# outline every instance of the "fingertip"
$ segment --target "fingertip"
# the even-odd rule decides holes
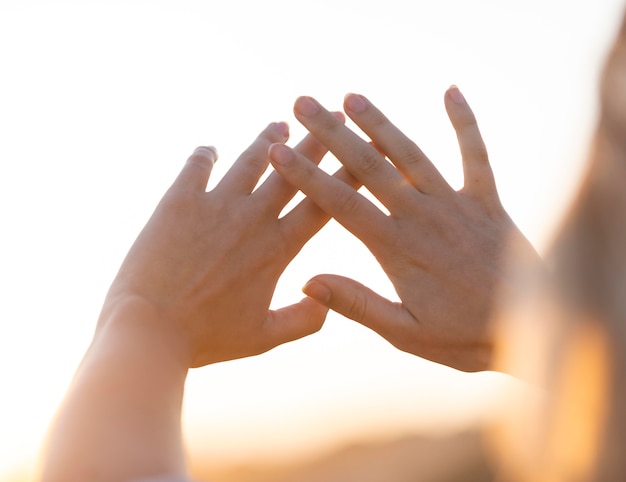
[[[274,143],[269,148],[269,155],[271,163],[275,166],[285,166],[291,163],[294,158],[294,154],[291,148],[279,143]]]
[[[344,107],[348,110],[354,113],[361,113],[365,111],[368,106],[368,102],[364,96],[357,94],[352,93],[348,93],[344,98]]]
[[[454,103],[459,105],[463,105],[467,104],[466,100],[464,96],[461,92],[457,85],[453,84],[448,88],[447,92],[450,98]]]
[[[374,142],[373,141],[369,141],[369,144],[377,150],[377,152],[385,158],[387,157],[386,153]]]
[[[309,117],[315,115],[320,109],[319,103],[312,98],[308,96],[302,96],[297,98],[294,106],[294,113],[301,116],[305,117]]]
[[[290,138],[289,137],[289,125],[285,122],[274,122],[269,125],[270,128],[274,130],[281,135],[286,139]]]
[[[323,305],[327,307],[330,303],[332,293],[329,287],[315,278],[313,278],[306,283],[302,289],[303,293],[314,300]]]
[[[214,146],[198,146],[192,154],[192,157],[201,157],[210,159],[212,162],[216,162],[219,156],[217,150]]]
[[[444,99],[445,107],[449,118],[456,130],[465,126],[476,124],[476,120],[473,112],[465,97],[454,83],[448,89],[445,94]]]

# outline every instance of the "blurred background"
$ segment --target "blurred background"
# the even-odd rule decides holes
[[[325,0],[310,1],[74,0],[0,0],[0,12],[0,299],[0,481],[28,481],[48,424],[90,340],[103,298],[128,248],[187,157],[197,145],[215,144],[221,154],[210,181],[211,187],[269,121],[289,121],[292,146],[305,134],[291,112],[298,95],[312,95],[330,109],[340,109],[345,92],[364,93],[425,151],[455,188],[463,184],[457,141],[443,109],[443,93],[450,84],[458,84],[477,115],[489,152],[504,206],[540,252],[544,250],[579,180],[596,114],[596,80],[622,13],[622,0],[528,1],[466,0],[415,1]],[[509,377],[494,373],[465,374],[404,354],[364,327],[331,313],[320,333],[252,358],[219,364],[191,371],[186,391],[184,427],[195,475],[202,480],[287,480],[298,471],[313,474],[309,480],[332,480],[330,475],[359,465],[373,478],[378,467],[400,467],[397,456],[412,462],[425,480],[437,480],[426,467],[458,455],[486,478],[489,470],[483,465],[479,429],[499,413],[510,390],[534,390]],[[275,308],[298,301],[301,287],[313,275],[324,272],[348,275],[395,300],[395,292],[367,250],[333,221],[308,244],[282,277],[273,302]],[[331,172],[340,164],[330,156],[321,165]]]

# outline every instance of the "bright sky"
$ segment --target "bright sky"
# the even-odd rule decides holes
[[[490,153],[504,205],[528,237],[542,250],[579,176],[593,123],[597,73],[622,11],[622,0],[527,0],[523,2],[448,0],[434,2],[397,0],[237,1],[34,1],[2,0],[0,7],[0,217],[2,224],[0,262],[0,472],[33,459],[47,424],[90,339],[104,294],[122,259],[160,197],[195,145],[214,144],[221,154],[211,182],[215,182],[269,121],[288,120],[292,128],[292,146],[304,133],[290,111],[297,95],[312,95],[330,108],[339,109],[345,92],[363,92],[423,148],[454,186],[461,185],[461,169],[455,138],[444,111],[442,97],[449,84],[458,83],[476,112]],[[320,333],[258,357],[194,370],[189,379],[185,409],[186,431],[191,449],[224,458],[302,451],[378,431],[453,429],[469,424],[496,409],[498,393],[511,381],[495,374],[461,374],[399,352],[363,327],[332,314]],[[328,272],[352,276],[389,297],[396,297],[378,266],[360,244],[331,222],[288,269],[275,295],[276,308],[301,298],[300,287],[315,273]],[[332,171],[338,163],[329,158],[322,166]]]

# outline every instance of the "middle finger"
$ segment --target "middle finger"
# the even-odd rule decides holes
[[[379,153],[377,149],[361,138],[342,123],[316,101],[309,97],[300,97],[296,102],[294,110],[297,119],[321,142],[331,151],[356,179],[360,181],[392,213],[402,209],[406,202],[407,195],[415,194],[415,190],[407,183],[401,173]]]
[[[363,96],[355,94],[347,94],[345,100],[344,105],[346,112],[354,122],[358,125],[389,158],[415,188],[427,194],[444,191],[451,191],[452,189],[437,169],[417,145],[405,135],[379,110]]]
[[[264,183],[258,187],[255,193],[259,199],[265,199],[269,210],[278,214],[293,197],[296,193],[297,189],[287,182],[276,172],[272,172]],[[307,134],[298,144],[294,149],[314,163],[319,164],[328,150],[323,144],[310,134]],[[343,123],[345,120],[343,113],[336,112],[332,114]]]

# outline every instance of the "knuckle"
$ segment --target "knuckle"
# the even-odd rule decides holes
[[[193,166],[198,166],[204,169],[208,167],[212,167],[215,161],[215,154],[212,150],[205,148],[197,148],[191,156],[187,159],[187,164]]]
[[[473,112],[469,109],[464,109],[455,115],[455,119],[456,123],[460,126],[477,126],[477,120]]]
[[[294,165],[302,174],[305,178],[309,179],[313,176],[317,174],[319,169],[314,163],[310,162],[299,162]]]
[[[461,129],[472,130],[477,130],[478,126],[476,118],[472,115],[466,115],[468,116],[464,116],[459,119],[459,125]]]
[[[370,118],[370,127],[376,130],[378,130],[382,128],[386,128],[391,125],[390,121],[381,111],[373,112]]]
[[[381,170],[384,160],[375,148],[371,146],[367,146],[371,148],[369,149],[361,155],[359,166],[362,172],[369,174],[376,174]]]
[[[358,208],[359,202],[359,195],[357,191],[351,190],[346,189],[341,191],[337,196],[334,201],[335,208],[338,212],[345,213],[355,212]]]
[[[259,154],[257,150],[252,148],[248,148],[242,155],[242,159],[244,160],[245,164],[257,170],[263,169],[267,166],[268,162],[268,158],[262,158]]]
[[[206,176],[212,169],[213,163],[205,158],[198,158],[193,156],[188,159],[185,168],[184,166],[185,171],[189,173],[195,177],[200,176]]]
[[[347,311],[348,318],[361,323],[365,320],[367,312],[367,305],[368,305],[366,297],[361,294],[356,293]]]
[[[296,157],[293,162],[283,165],[283,169],[282,173],[288,181],[297,183],[298,187],[309,186],[314,178],[318,176],[318,168],[315,164],[303,160]]]
[[[476,160],[482,162],[480,163],[488,164],[489,162],[489,155],[485,145],[481,142],[477,147],[475,151],[475,154]]]
[[[408,166],[416,166],[422,164],[426,159],[426,157],[416,145],[412,143],[406,143],[398,146],[398,159],[403,165]]]
[[[189,218],[189,213],[195,209],[196,203],[196,198],[189,191],[171,190],[164,195],[157,208],[158,216],[167,219],[185,219]]]

